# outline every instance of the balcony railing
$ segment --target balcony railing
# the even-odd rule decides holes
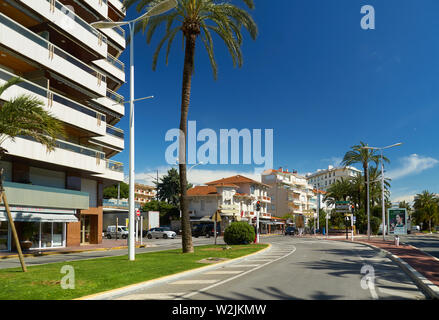
[[[125,30],[119,26],[114,26],[116,27],[113,27],[114,32],[115,31],[124,38],[125,38]],[[108,20],[112,22],[114,22],[113,20],[109,18]]]
[[[58,148],[65,150],[70,151],[84,155],[96,158],[102,160],[106,159],[105,158],[105,153],[83,146],[79,145],[69,142],[61,140],[56,140],[55,145]],[[36,139],[33,138],[28,136],[19,136],[22,138],[27,140],[36,142]]]
[[[124,168],[123,163],[118,162],[111,160],[106,160],[106,167],[110,170],[118,172],[124,172]]]
[[[107,89],[107,97],[114,101],[115,102],[119,103],[123,103],[124,97],[119,94],[109,89]]]
[[[56,8],[60,10],[62,12],[70,19],[71,19],[80,25],[85,29],[95,36],[98,40],[101,39],[103,43],[107,43],[107,37],[102,34],[81,18],[75,14],[75,12],[68,9],[68,8],[58,1],[50,0],[46,0],[47,2],[52,3],[54,2]],[[105,0],[106,3],[107,0]]]
[[[115,136],[119,138],[124,139],[124,132],[123,130],[112,126],[108,124],[107,123],[106,132],[109,134]]]
[[[53,100],[65,106],[95,118],[99,119],[104,122],[106,122],[106,116],[99,112],[93,110],[58,94],[54,93],[49,90],[26,80],[22,78],[22,82],[15,85],[34,93],[42,98],[46,98],[51,95],[53,96]],[[16,75],[0,69],[0,79],[7,81],[11,78],[16,76]]]
[[[66,60],[89,74],[100,78],[102,82],[106,82],[106,77],[97,71],[75,57],[58,47],[53,44],[42,37],[23,26],[1,13],[0,14],[0,23],[16,31],[27,38],[32,41],[36,44],[46,49],[51,51],[55,54]]]
[[[124,63],[119,60],[111,55],[112,54],[108,54],[107,59],[107,61],[122,71],[124,71],[125,66]]]

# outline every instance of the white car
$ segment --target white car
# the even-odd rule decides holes
[[[411,231],[414,232],[420,232],[420,226],[418,225],[414,225],[413,227],[412,225]]]
[[[148,239],[157,238],[155,239],[161,238],[165,239],[169,238],[173,238],[172,239],[176,237],[176,233],[168,228],[166,227],[157,227],[159,228],[154,228],[150,229],[147,233],[147,237]]]

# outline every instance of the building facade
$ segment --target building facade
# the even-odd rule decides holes
[[[273,222],[269,210],[269,205],[271,200],[267,193],[269,187],[262,183],[240,175],[209,182],[204,186],[197,186],[188,190],[188,199],[189,211],[191,218],[193,224],[201,222],[210,222],[213,215],[218,210],[221,215],[221,228],[222,232],[232,221],[245,221],[251,224],[255,224],[257,215],[256,208],[258,200],[261,208],[259,213],[260,225],[260,229],[262,233],[267,233],[274,229],[273,225],[282,224],[281,222]]]
[[[115,93],[125,81],[124,64],[118,60],[126,45],[124,31],[120,28],[97,30],[89,24],[100,20],[119,21],[125,17],[121,0],[0,0],[0,85],[14,77],[20,77],[23,81],[5,91],[0,98],[1,103],[18,95],[27,94],[37,98],[44,103],[44,107],[63,123],[66,135],[63,139],[59,139],[53,152],[47,153],[45,147],[26,136],[17,137],[15,141],[7,140],[1,145],[9,152],[0,163],[4,171],[4,185],[19,237],[25,248],[40,249],[101,243],[102,239],[103,188],[123,180],[123,165],[110,159],[124,149],[124,132],[115,126],[124,115],[123,97]],[[0,250],[15,250],[4,207],[0,205]]]
[[[155,200],[157,196],[156,188],[151,186],[136,183],[135,186],[135,202],[139,204],[142,206],[148,202],[152,201],[150,200]]]
[[[268,190],[268,195],[271,199],[270,209],[273,215],[277,217],[282,217],[286,215],[299,216],[303,216],[307,219],[314,216],[316,208],[316,197],[312,186],[308,184],[306,178],[300,175],[295,171],[291,172],[280,167],[278,170],[273,169],[267,170],[262,173],[262,182],[270,187]]]
[[[325,191],[333,184],[338,180],[342,178],[350,178],[354,177],[358,174],[361,174],[361,171],[353,167],[348,166],[344,167],[338,167],[328,166],[328,168],[323,170],[320,169],[313,173],[308,173],[306,176],[307,182],[315,188]]]

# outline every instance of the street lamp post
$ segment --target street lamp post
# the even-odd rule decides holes
[[[381,176],[382,202],[382,229],[383,239],[385,242],[386,227],[385,212],[385,208],[384,187],[384,169],[383,154],[383,150],[402,145],[402,143],[397,143],[392,145],[384,147],[363,147],[364,149],[379,150],[380,150],[381,156]],[[368,190],[367,192],[369,197],[369,181],[368,183]]]
[[[129,254],[129,260],[134,262],[135,258],[134,220],[135,222],[134,203],[134,100],[134,29],[136,22],[144,19],[148,19],[153,16],[159,15],[176,7],[178,4],[176,0],[167,0],[160,3],[153,7],[141,16],[133,20],[121,22],[104,21],[100,21],[90,24],[97,29],[104,29],[127,25],[129,26],[131,43],[130,46],[130,120],[129,124],[130,128],[130,139],[129,146],[130,144],[129,165],[129,238],[128,242]]]

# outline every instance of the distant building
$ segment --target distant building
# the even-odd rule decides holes
[[[315,188],[320,190],[327,191],[328,188],[338,180],[342,178],[348,178],[355,177],[358,173],[362,173],[361,171],[355,168],[350,166],[342,167],[338,167],[328,166],[328,169],[321,170],[320,169],[313,173],[308,173],[306,176],[307,182]]]
[[[283,229],[284,223],[279,221],[274,221],[269,210],[271,198],[266,194],[269,186],[249,178],[239,175],[209,182],[204,186],[197,186],[188,190],[188,195],[189,211],[192,223],[203,222],[211,222],[211,218],[218,209],[221,215],[221,230],[223,231],[233,220],[238,221],[245,221],[251,224],[255,223],[257,214],[256,209],[257,201],[260,202],[261,209],[259,214],[260,220],[260,227],[261,233],[269,233],[274,231]]]
[[[273,169],[267,170],[262,173],[262,182],[270,187],[268,190],[268,195],[271,199],[270,210],[275,217],[282,217],[288,214],[295,216],[303,215],[306,219],[314,216],[316,208],[316,198],[313,190],[313,186],[307,183],[307,179],[303,176],[299,175],[296,171],[290,171],[280,168],[277,170]]]
[[[142,206],[146,203],[156,199],[157,196],[156,187],[140,184],[135,184],[135,202],[140,204]]]

